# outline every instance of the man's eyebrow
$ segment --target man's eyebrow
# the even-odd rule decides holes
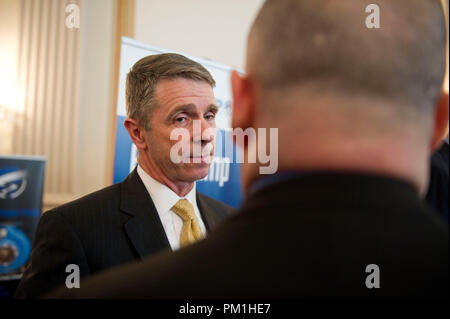
[[[184,105],[181,105],[176,107],[172,110],[169,113],[167,118],[169,119],[173,117],[176,114],[182,112],[190,113],[194,113],[196,111],[195,109],[195,105],[193,104],[188,104]],[[206,112],[213,112],[216,114],[219,110],[218,106],[212,104],[210,105],[209,105]]]
[[[182,112],[190,113],[194,111],[195,109],[195,105],[193,104],[187,104],[185,105],[181,105],[176,107],[172,110],[170,112],[168,115],[168,118],[172,118],[175,114]]]
[[[209,105],[209,106],[207,110],[207,112],[210,112],[211,111],[215,113],[215,114],[218,113],[219,109],[218,106],[217,106],[213,104]]]

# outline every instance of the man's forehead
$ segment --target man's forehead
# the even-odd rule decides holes
[[[202,81],[180,78],[176,78],[174,79],[163,79],[159,81],[156,86],[156,94],[157,98],[172,99],[180,98],[199,97],[214,97],[213,89],[209,83]]]
[[[189,105],[193,108],[209,108],[210,106],[215,104],[215,99],[213,89],[209,83],[200,81],[191,80],[189,79],[178,78],[176,79],[164,79],[157,83],[155,96],[159,110],[165,113],[168,112],[172,113],[176,109],[182,108]]]

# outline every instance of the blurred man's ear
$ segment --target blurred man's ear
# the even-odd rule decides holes
[[[232,71],[231,78],[231,82],[233,97],[232,127],[233,129],[237,128],[241,128],[244,130],[249,127],[253,127],[254,121],[254,98],[251,89],[251,85],[250,81],[247,77],[239,75],[237,71]]]
[[[440,148],[442,144],[443,139],[447,136],[448,132],[449,122],[449,96],[448,92],[443,91],[439,99],[436,107],[435,118],[435,126],[431,146],[433,152]]]
[[[124,125],[127,130],[130,137],[137,148],[143,150],[147,149],[146,139],[145,135],[145,131],[144,129],[137,121],[130,118],[126,118],[124,122]]]

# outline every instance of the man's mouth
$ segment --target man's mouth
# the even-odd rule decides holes
[[[194,155],[189,156],[189,161],[192,163],[205,163],[205,162],[209,163],[212,161],[213,155],[214,154],[209,154],[205,155],[193,156]]]

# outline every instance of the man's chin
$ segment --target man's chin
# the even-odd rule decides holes
[[[192,182],[203,179],[204,178],[208,175],[210,164],[208,163],[190,163],[188,164],[184,164],[183,166],[183,170],[184,180]]]

